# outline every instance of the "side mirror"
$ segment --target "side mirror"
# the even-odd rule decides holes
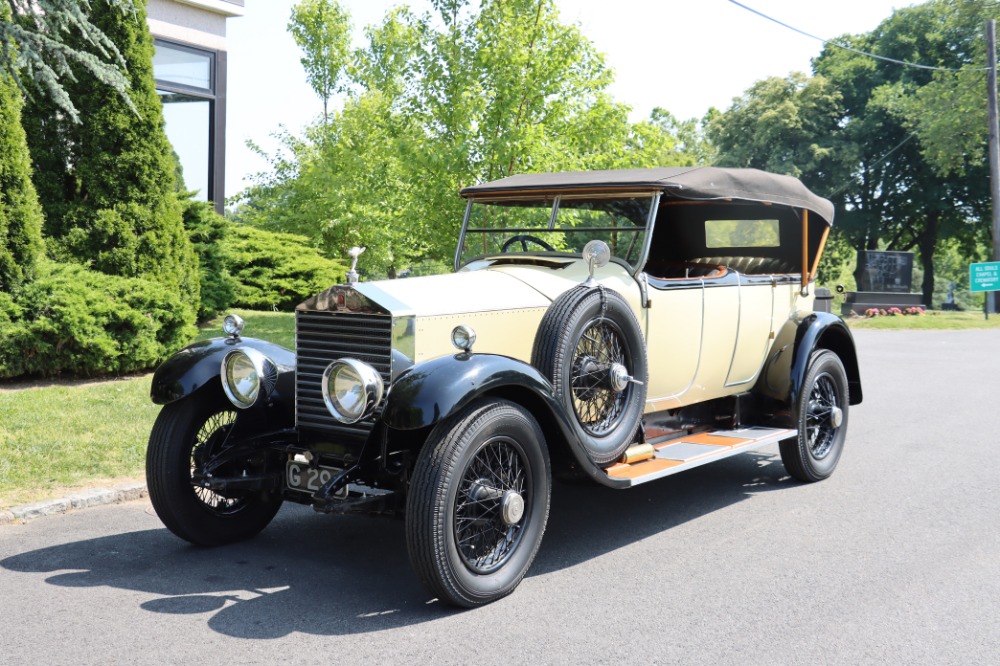
[[[587,262],[589,269],[589,278],[584,284],[591,286],[594,282],[594,275],[596,268],[600,268],[605,266],[609,263],[611,256],[611,252],[609,246],[604,241],[598,240],[591,240],[585,245],[582,253],[583,259]]]

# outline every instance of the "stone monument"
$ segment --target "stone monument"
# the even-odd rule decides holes
[[[893,307],[903,309],[911,307],[927,308],[921,301],[923,295],[911,293],[912,284],[913,252],[881,251],[862,251],[858,253],[859,270],[858,291],[846,293],[842,311],[843,315],[854,313],[861,314],[871,308],[887,309]]]

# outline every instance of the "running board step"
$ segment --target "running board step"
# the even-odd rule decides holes
[[[630,486],[634,486],[782,441],[797,436],[797,430],[759,427],[746,427],[737,429],[709,431],[683,436],[653,445],[652,457],[630,463],[618,463],[604,470],[611,479],[628,480]]]

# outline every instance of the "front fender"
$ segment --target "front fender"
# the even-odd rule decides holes
[[[405,371],[393,385],[382,418],[388,426],[398,430],[413,430],[428,427],[457,412],[480,395],[510,386],[526,389],[547,403],[551,408],[562,411],[555,399],[551,383],[532,366],[516,359],[498,355],[463,353],[439,358],[416,365]]]
[[[455,414],[479,397],[489,394],[520,402],[531,411],[551,438],[559,436],[583,471],[594,480],[604,485],[617,487],[621,485],[593,463],[573,433],[570,417],[556,398],[550,381],[533,366],[517,359],[498,355],[461,353],[421,363],[405,371],[392,386],[382,417],[385,424],[393,429],[407,431],[429,427]],[[557,443],[549,441],[550,447]]]
[[[802,388],[811,355],[818,349],[827,349],[837,354],[843,364],[848,380],[851,406],[862,402],[862,390],[856,350],[852,335],[846,323],[839,316],[822,312],[798,313],[787,321],[778,334],[755,390],[759,394],[775,399],[786,405],[794,405]]]
[[[251,347],[268,356],[278,368],[278,380],[271,397],[270,403],[283,404],[290,412],[294,405],[295,356],[293,352],[272,343],[252,338],[235,338],[229,337],[195,342],[176,353],[157,368],[153,376],[150,395],[153,402],[162,405],[171,403],[190,395],[213,382],[221,388],[221,361],[230,350],[242,347]]]

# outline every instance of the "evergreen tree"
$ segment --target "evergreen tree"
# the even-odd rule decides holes
[[[165,135],[161,104],[156,93],[152,67],[153,42],[146,25],[143,1],[131,0],[136,12],[123,14],[114,0],[94,0],[89,21],[116,45],[127,64],[130,97],[134,108],[111,88],[103,85],[85,68],[74,69],[76,79],[65,84],[67,92],[81,112],[79,124],[60,111],[55,102],[35,94],[23,116],[36,173],[35,182],[45,215],[45,233],[50,253],[57,259],[80,262],[107,274],[149,278],[177,291],[185,302],[197,310],[199,285],[197,260],[184,231],[180,204],[177,198],[171,148]]]
[[[36,192],[30,178],[30,160],[24,132],[20,124],[22,106],[20,94],[13,82],[4,74],[0,72],[0,291],[10,292],[16,289],[33,276],[38,257],[43,246],[41,234],[42,216]],[[0,7],[0,21],[5,17]]]

